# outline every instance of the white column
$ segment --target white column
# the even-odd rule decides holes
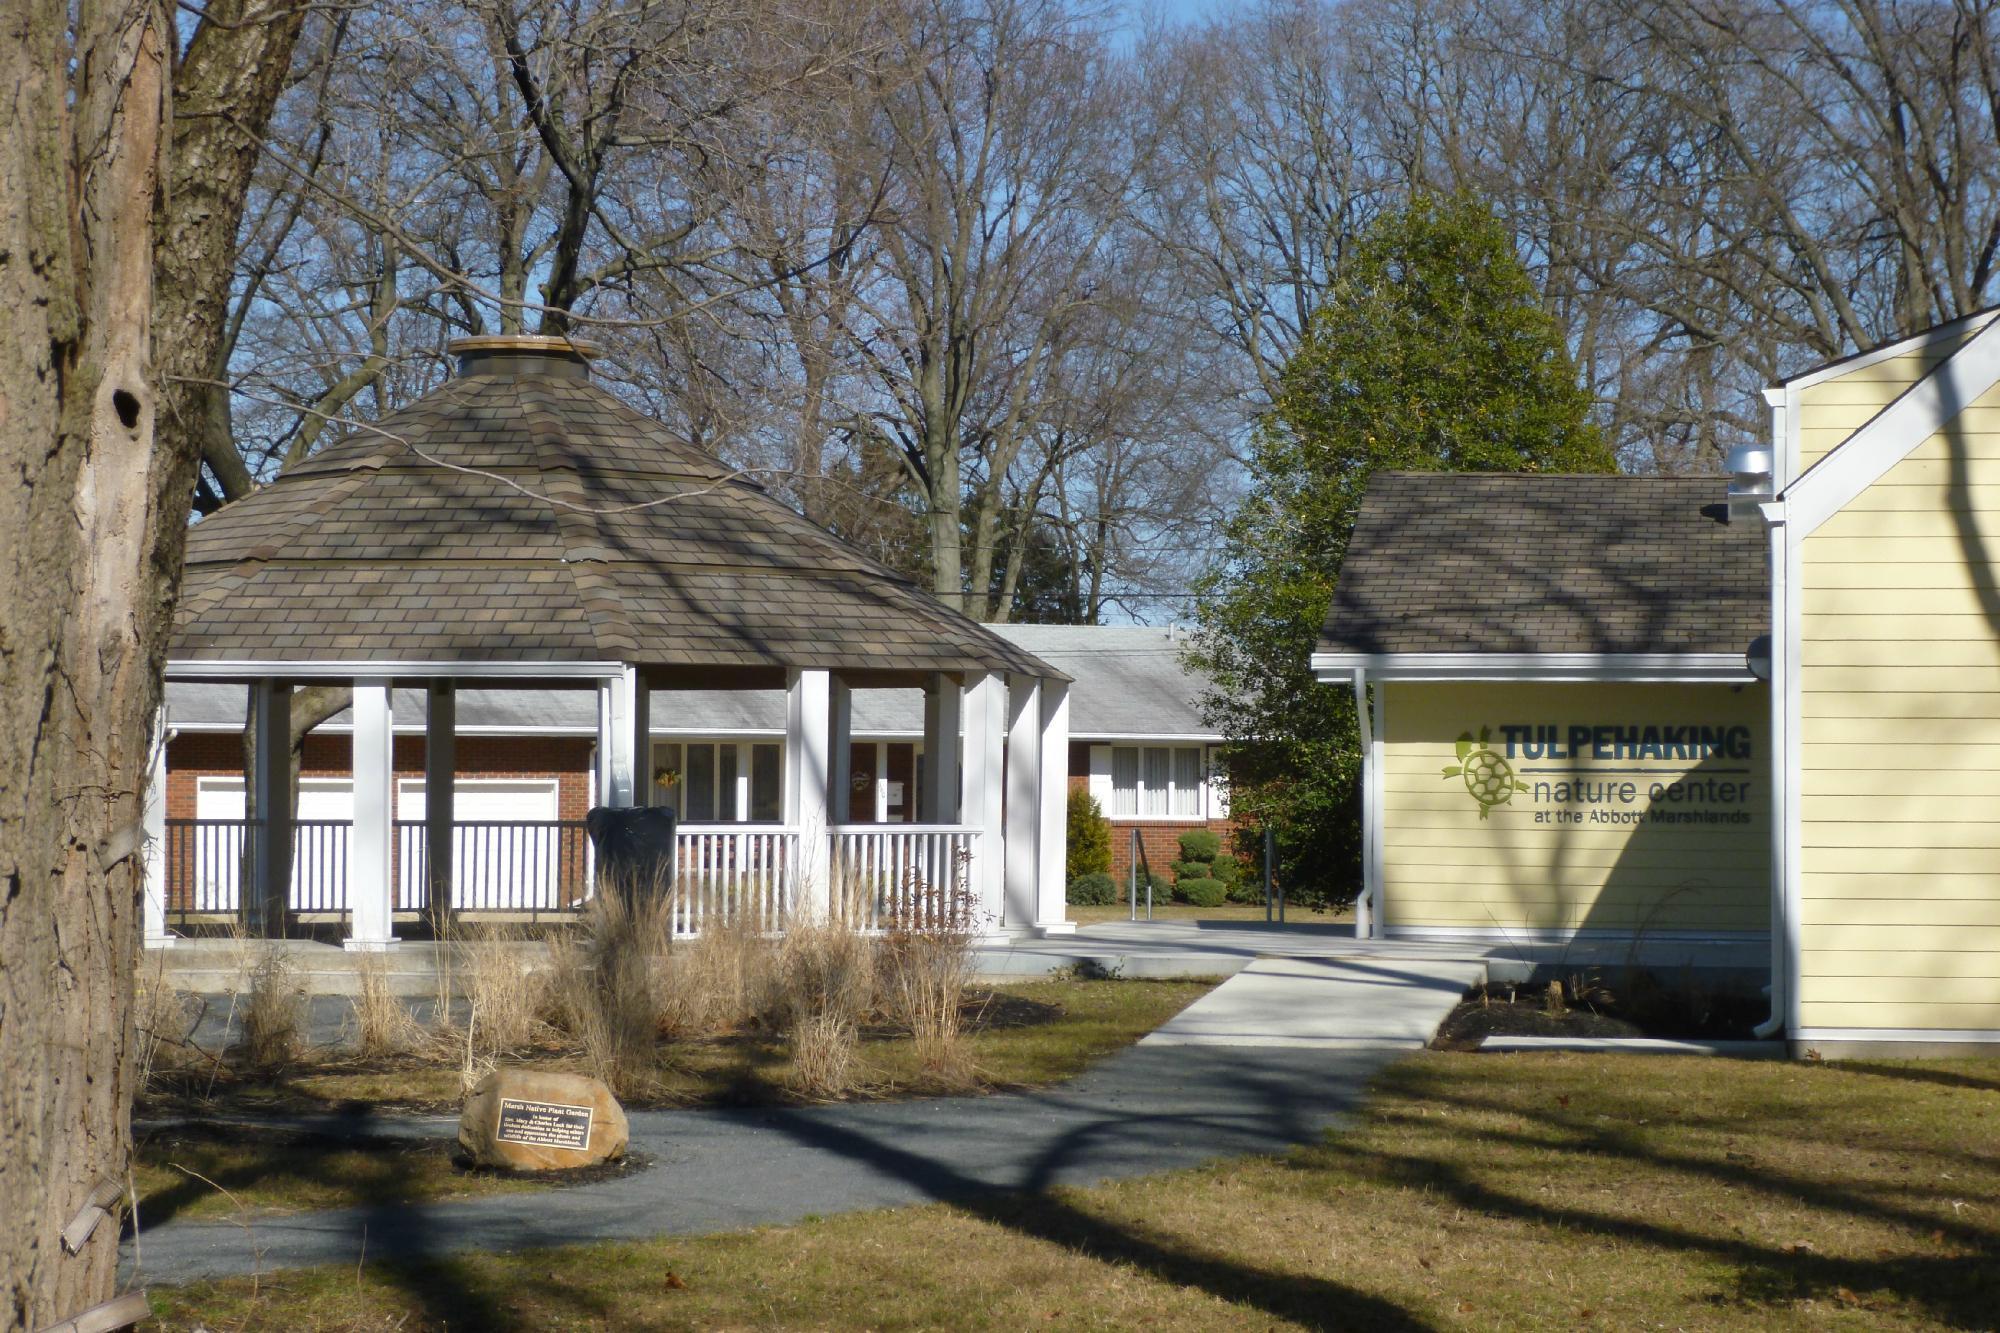
[[[850,822],[852,805],[851,798],[851,731],[852,691],[837,675],[830,680],[828,741],[830,762],[829,789],[830,804],[829,817],[835,825]]]
[[[1015,675],[1009,678],[1006,755],[1004,862],[1004,914],[1000,924],[1013,930],[1032,926],[1037,920],[1036,884],[1040,871],[1039,857],[1042,717],[1040,679]]]
[[[962,698],[960,687],[950,676],[939,673],[933,675],[925,688],[924,780],[919,795],[918,820],[925,823],[949,824],[958,822],[960,732],[961,728]]]
[[[734,801],[735,801],[736,822],[748,822],[751,817],[750,811],[753,763],[753,743],[740,741],[735,748],[737,758]]]
[[[982,929],[997,928],[1004,917],[1004,841],[1003,812],[1004,748],[1007,732],[1007,682],[1002,674],[986,673],[971,677],[964,692],[964,740],[960,821],[978,831],[966,872],[967,888],[978,902]]]
[[[394,947],[391,886],[395,852],[393,813],[393,727],[390,680],[365,677],[354,681],[352,751],[353,825],[347,888],[351,930],[344,947],[357,951],[379,951]]]
[[[425,806],[426,889],[433,925],[443,927],[453,909],[456,751],[455,746],[455,686],[451,680],[433,680],[428,684],[426,705]]]
[[[794,904],[803,919],[824,919],[830,902],[829,858],[831,849],[828,779],[829,773],[830,673],[824,670],[792,670],[788,672],[785,772],[785,823],[797,832],[799,854],[794,884]]]
[[[643,771],[650,760],[649,694],[635,667],[627,665],[617,675],[600,681],[598,689],[597,783],[598,801],[606,807],[629,807],[643,802],[649,791],[650,772]]]
[[[253,770],[246,778],[260,826],[246,835],[252,840],[251,873],[239,879],[240,904],[246,929],[254,936],[275,937],[282,934],[289,899],[293,837],[290,773],[290,711],[292,688],[288,683],[265,680],[251,688],[255,752]]]
[[[166,709],[163,705],[155,714],[146,786],[143,795],[142,815],[145,844],[143,866],[143,943],[146,948],[171,947],[175,939],[166,930],[167,853],[166,824],[168,771],[167,750],[170,739]]]
[[[1040,825],[1037,852],[1039,868],[1036,885],[1035,929],[1042,934],[1074,933],[1075,924],[1067,919],[1065,874],[1068,783],[1069,714],[1068,682],[1043,680],[1040,691],[1040,736],[1039,755],[1041,770],[1038,805]]]
[[[874,823],[883,824],[888,823],[889,801],[889,777],[888,766],[889,744],[885,741],[878,741],[875,746],[875,778],[872,795]]]

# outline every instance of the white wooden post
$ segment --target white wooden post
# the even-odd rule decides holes
[[[851,820],[851,734],[852,690],[836,675],[830,680],[828,741],[830,762],[829,787],[829,818],[835,824],[846,824]]]
[[[988,673],[969,678],[964,694],[964,753],[962,771],[961,821],[979,831],[966,871],[966,886],[978,905],[981,926],[988,929],[999,926],[1004,916],[1004,837],[1003,816],[1004,747],[1006,739],[1007,684],[1004,675]]]
[[[382,951],[396,946],[392,928],[392,886],[395,849],[393,814],[393,739],[391,681],[381,678],[361,678],[354,681],[352,751],[353,809],[352,848],[347,883],[351,930],[344,947],[356,951]]]
[[[794,903],[803,920],[825,919],[830,903],[829,862],[832,848],[829,793],[829,726],[831,719],[831,682],[828,670],[788,670],[785,804],[786,824],[797,832],[799,857],[797,862]]]
[[[650,790],[649,694],[635,667],[627,665],[617,675],[600,680],[598,689],[597,798],[606,807],[628,807],[643,803]]]
[[[925,688],[924,778],[919,796],[918,818],[920,822],[946,824],[958,822],[958,801],[960,794],[959,765],[962,698],[960,687],[949,675],[934,673]]]
[[[441,930],[447,925],[453,909],[456,757],[455,744],[455,686],[451,680],[433,680],[428,683],[426,706],[425,807],[426,890],[432,927]]]
[[[1039,751],[1041,770],[1038,805],[1040,825],[1037,853],[1039,865],[1036,887],[1035,929],[1042,934],[1074,933],[1075,923],[1067,919],[1065,870],[1068,785],[1069,714],[1067,682],[1043,680],[1040,691],[1041,733]]]
[[[1013,930],[1032,926],[1038,920],[1036,886],[1040,871],[1039,857],[1042,717],[1041,712],[1041,682],[1035,677],[1014,676],[1009,678],[1006,756],[1004,863],[1004,913],[1000,924]]]
[[[885,741],[878,741],[875,746],[875,779],[872,797],[875,824],[884,824],[888,823],[889,799],[889,778],[888,765],[889,743]]]
[[[166,931],[167,853],[166,825],[168,769],[167,752],[170,739],[166,710],[163,706],[156,711],[149,757],[148,779],[143,796],[142,814],[145,843],[143,869],[143,945],[148,948],[172,947],[175,938]]]
[[[253,770],[248,776],[259,826],[245,832],[252,845],[252,874],[239,878],[239,906],[248,934],[274,938],[282,934],[290,896],[293,833],[290,775],[290,711],[292,688],[289,683],[263,680],[251,688],[255,745]]]
[[[750,822],[753,761],[753,743],[740,741],[735,747],[737,759],[734,801],[736,823]]]

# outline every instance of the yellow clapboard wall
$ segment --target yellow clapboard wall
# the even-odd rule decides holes
[[[1804,1028],[2000,1030],[2000,460],[2000,391],[1989,391],[1802,543],[1800,782],[1801,1017]],[[1879,376],[1843,388],[1845,377],[1806,391],[1862,406],[1889,385]]]
[[[1390,929],[1764,932],[1770,928],[1767,687],[1759,685],[1426,683],[1385,685],[1383,746],[1383,922]],[[1679,726],[1747,727],[1752,751],[1749,759],[1576,760],[1505,755],[1503,725],[1572,725]],[[1559,808],[1587,816],[1596,808],[1554,802],[1556,770],[1564,767],[1593,781],[1644,783],[1646,794],[1630,806],[1614,801],[1603,807],[1616,814],[1649,807],[1651,785],[1691,777],[1698,782],[1749,782],[1748,798],[1731,803],[1691,802],[1675,808],[1742,812],[1747,823],[1554,822]],[[1489,746],[1532,790],[1483,808],[1459,773],[1458,738],[1489,728]]]
[[[1799,473],[1803,472],[1958,349],[1973,334],[1969,332],[1899,356],[1888,358],[1798,391]]]

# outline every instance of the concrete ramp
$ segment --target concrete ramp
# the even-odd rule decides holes
[[[1478,960],[1411,960],[1368,957],[1346,958],[1266,957],[1257,959],[1141,1041],[1141,1045],[1416,1049],[1426,1045],[1468,989],[1487,980],[1486,963]]]

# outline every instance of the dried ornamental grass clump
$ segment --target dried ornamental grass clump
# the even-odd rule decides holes
[[[778,951],[777,983],[772,1005],[780,1025],[787,1032],[793,1063],[791,1082],[796,1091],[810,1097],[829,1098],[847,1095],[858,1085],[857,1053],[861,1026],[871,1011],[874,988],[874,950],[872,941],[842,921],[833,919],[820,922],[794,922]]]
[[[291,1063],[300,1055],[303,1044],[307,999],[293,960],[281,944],[267,948],[249,972],[247,992],[241,997],[238,1011],[244,1058],[252,1067],[267,1068]]]
[[[881,944],[882,997],[891,1015],[910,1030],[921,1067],[932,1079],[958,1086],[971,1080],[972,1068],[963,1035],[963,1008],[974,965],[973,946],[978,936],[979,904],[962,885],[947,892],[925,915],[893,921]]]

